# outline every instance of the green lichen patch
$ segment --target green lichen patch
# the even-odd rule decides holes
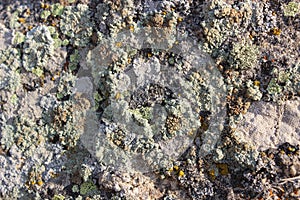
[[[54,45],[53,39],[49,30],[48,27],[44,26],[38,26],[27,33],[26,38],[24,43],[24,47],[22,60],[23,66],[26,70],[31,72],[34,69],[38,67],[42,69],[47,65],[48,61],[48,60],[51,56],[53,54],[54,48],[53,43]]]
[[[64,6],[59,3],[55,3],[57,4],[53,4],[51,7],[51,12],[54,17],[60,16],[62,15],[64,10]]]
[[[232,67],[236,69],[250,69],[254,67],[257,64],[258,60],[257,60],[259,52],[258,47],[249,43],[241,42],[239,43],[234,44],[233,48],[230,53],[230,59],[229,61]]]
[[[299,6],[300,4],[296,2],[292,2],[294,1],[290,2],[286,5],[285,5],[283,9],[284,12],[284,16],[288,16],[295,17],[299,12]]]
[[[64,35],[68,36],[70,39],[70,41],[73,45],[83,47],[83,46],[87,46],[91,39],[94,24],[90,16],[91,14],[89,9],[87,5],[82,4],[78,4],[76,7],[70,6],[65,7],[65,8],[61,17],[60,24],[60,29]]]
[[[91,181],[87,181],[80,185],[80,194],[83,195],[89,195],[95,193],[97,190],[97,186]]]
[[[24,34],[20,32],[16,32],[14,35],[13,39],[12,40],[12,44],[16,45],[21,43],[25,41],[25,35]]]

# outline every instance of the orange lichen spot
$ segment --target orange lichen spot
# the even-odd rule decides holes
[[[116,45],[116,47],[121,47],[122,46],[122,42],[117,42]]]
[[[54,26],[54,28],[57,24],[54,20],[51,24],[51,26]]]
[[[23,23],[25,23],[26,19],[24,18],[20,18],[19,17],[18,22]]]
[[[152,53],[149,53],[147,54],[148,58],[149,58],[153,56]]]
[[[281,34],[281,30],[278,28],[273,28],[271,31],[271,32],[273,35],[277,35],[277,36]]]
[[[219,163],[218,165],[217,163],[217,166],[219,170],[221,175],[228,175],[229,174],[228,165],[223,163]]]
[[[260,81],[256,80],[254,82],[255,87],[256,86],[260,86]]]
[[[52,77],[51,80],[54,81],[55,81],[55,77]]]
[[[253,35],[251,34],[249,34],[249,38],[252,40],[253,39]]]
[[[116,101],[117,100],[121,98],[121,96],[120,92],[117,92],[115,96]]]
[[[262,157],[266,157],[267,156],[265,152],[261,152],[260,154]]]
[[[43,185],[43,181],[42,180],[38,180],[37,183],[37,185],[42,186]]]
[[[175,8],[172,7],[171,10],[173,13],[175,10]]]
[[[49,4],[41,3],[41,8],[45,9],[49,9],[50,7],[50,5]]]
[[[169,173],[173,172],[173,168],[172,167],[169,169],[168,170]]]
[[[215,177],[216,179],[215,172],[212,168],[209,172],[209,174],[214,181]]]
[[[135,32],[133,31],[135,30],[133,25],[132,24],[129,28],[131,32]]]
[[[263,60],[267,61],[268,59],[269,58],[265,55],[264,57],[263,55]]]
[[[269,196],[273,196],[274,195],[272,189],[269,189]]]
[[[164,11],[163,10],[162,15],[166,15],[167,13],[168,12]]]
[[[30,9],[28,8],[27,8],[25,13],[26,15],[30,15],[31,13]]]
[[[179,177],[183,177],[185,175],[183,171],[181,169],[178,174]]]
[[[173,165],[173,169],[177,171],[179,170],[179,168],[176,164],[174,167]]]
[[[184,21],[183,20],[183,18],[182,17],[178,17],[177,21],[180,22]]]
[[[31,25],[29,25],[28,28],[28,30],[32,30],[33,26]]]

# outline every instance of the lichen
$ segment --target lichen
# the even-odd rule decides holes
[[[47,65],[49,59],[53,53],[54,49],[53,45],[54,43],[49,30],[48,27],[44,26],[39,26],[35,28],[34,28],[26,34],[26,38],[24,43],[24,47],[22,60],[23,66],[26,70],[31,72],[34,69],[38,67],[42,69]]]
[[[43,10],[41,13],[40,17],[42,17],[40,18],[46,20],[51,14],[52,13],[48,10]]]
[[[58,99],[61,99],[72,94],[72,89],[75,85],[75,82],[76,78],[72,73],[64,72],[63,72],[60,77],[57,89],[57,95],[56,95]]]
[[[16,45],[21,43],[25,41],[25,35],[23,33],[19,32],[15,32],[14,35],[13,39],[12,40],[12,44]]]
[[[242,42],[234,44],[233,48],[230,53],[230,59],[229,61],[232,67],[236,69],[247,69],[252,68],[257,64],[258,60],[257,58],[259,53],[258,48],[256,46],[246,42]]]
[[[295,17],[299,12],[299,3],[291,1],[292,2],[290,2],[286,5],[283,6],[284,16],[288,16]]]
[[[99,103],[98,109],[102,128],[106,134],[98,133],[92,152],[103,162],[110,166],[119,167],[127,170],[129,166],[143,170],[149,170],[145,163],[149,165],[151,170],[162,168],[168,168],[172,163],[170,158],[181,153],[191,141],[200,125],[199,114],[201,110],[209,110],[216,115],[224,116],[218,106],[223,95],[222,79],[218,75],[211,67],[210,61],[202,56],[198,57],[202,52],[189,41],[182,42],[183,47],[179,47],[179,52],[169,53],[175,57],[174,67],[164,66],[159,58],[160,54],[166,54],[167,50],[157,50],[161,48],[169,49],[172,44],[176,44],[174,37],[163,35],[169,30],[148,29],[136,30],[137,32],[126,31],[118,36],[102,43],[87,55],[88,61],[96,88],[93,89],[99,92],[93,95],[96,97],[95,101]],[[219,133],[222,126],[217,125],[220,118],[216,117],[211,125],[210,130],[203,134],[203,143],[207,146],[201,150],[204,154],[209,152],[213,149]],[[144,38],[144,34],[148,35],[147,41],[151,42],[155,50],[145,54],[141,48]],[[96,134],[86,132],[80,140],[90,149],[91,145],[88,138]],[[161,35],[160,44],[156,45],[157,35]],[[131,40],[123,39],[127,34],[132,36]],[[95,123],[94,118],[88,123]],[[139,155],[139,160],[132,159]],[[212,89],[207,88],[211,82]],[[141,164],[140,158],[146,162]],[[133,51],[135,58],[131,57]],[[181,57],[187,56],[186,60]]]
[[[261,99],[262,98],[262,94],[260,90],[259,85],[257,85],[250,80],[246,83],[247,89],[247,97],[251,98],[253,100],[257,101]]]
[[[60,29],[64,35],[70,37],[70,41],[73,45],[82,47],[83,46],[87,46],[90,41],[93,31],[93,27],[94,25],[92,20],[91,19],[91,13],[88,6],[83,4],[79,4],[75,7],[71,6],[66,6],[61,16],[60,25]]]
[[[20,73],[16,70],[12,69],[6,65],[4,64],[0,64],[0,89],[5,90],[9,90],[13,92],[14,91],[18,88],[20,87],[21,83],[21,78]]]
[[[53,4],[51,7],[51,12],[54,17],[60,16],[62,15],[64,10],[64,6],[59,3],[55,3],[57,4]]]
[[[80,193],[81,195],[85,195],[90,194],[98,190],[97,189],[97,188],[95,184],[91,181],[87,181],[80,185]]]
[[[252,11],[250,2],[241,2],[236,5],[230,3],[222,0],[217,1],[212,1],[207,4],[205,8],[204,17],[205,15],[205,20],[201,21],[201,24],[205,38],[204,45],[204,50],[209,53],[218,54],[218,48],[230,37],[237,37],[245,32],[246,27],[251,23]]]
[[[277,82],[275,78],[272,78],[269,83],[267,89],[268,93],[272,95],[277,95],[281,93],[282,89],[281,87]]]

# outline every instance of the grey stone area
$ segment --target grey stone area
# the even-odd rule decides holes
[[[247,142],[251,142],[258,150],[263,151],[270,148],[275,148],[282,144],[287,142],[291,144],[296,146],[300,144],[300,102],[298,97],[293,100],[289,100],[285,102],[281,105],[275,103],[261,102],[254,102],[250,107],[247,113],[243,116],[244,120],[241,123],[237,129],[237,134],[241,134],[239,136]]]

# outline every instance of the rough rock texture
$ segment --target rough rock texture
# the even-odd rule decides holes
[[[250,107],[248,111],[244,116],[244,120],[239,126],[237,130],[245,140],[252,143],[256,146],[258,150],[265,150],[270,148],[274,148],[281,144],[287,142],[294,145],[300,145],[300,105],[299,98],[295,98],[297,99],[285,101],[282,105],[277,105],[276,103],[259,101],[261,102],[254,102]]]

